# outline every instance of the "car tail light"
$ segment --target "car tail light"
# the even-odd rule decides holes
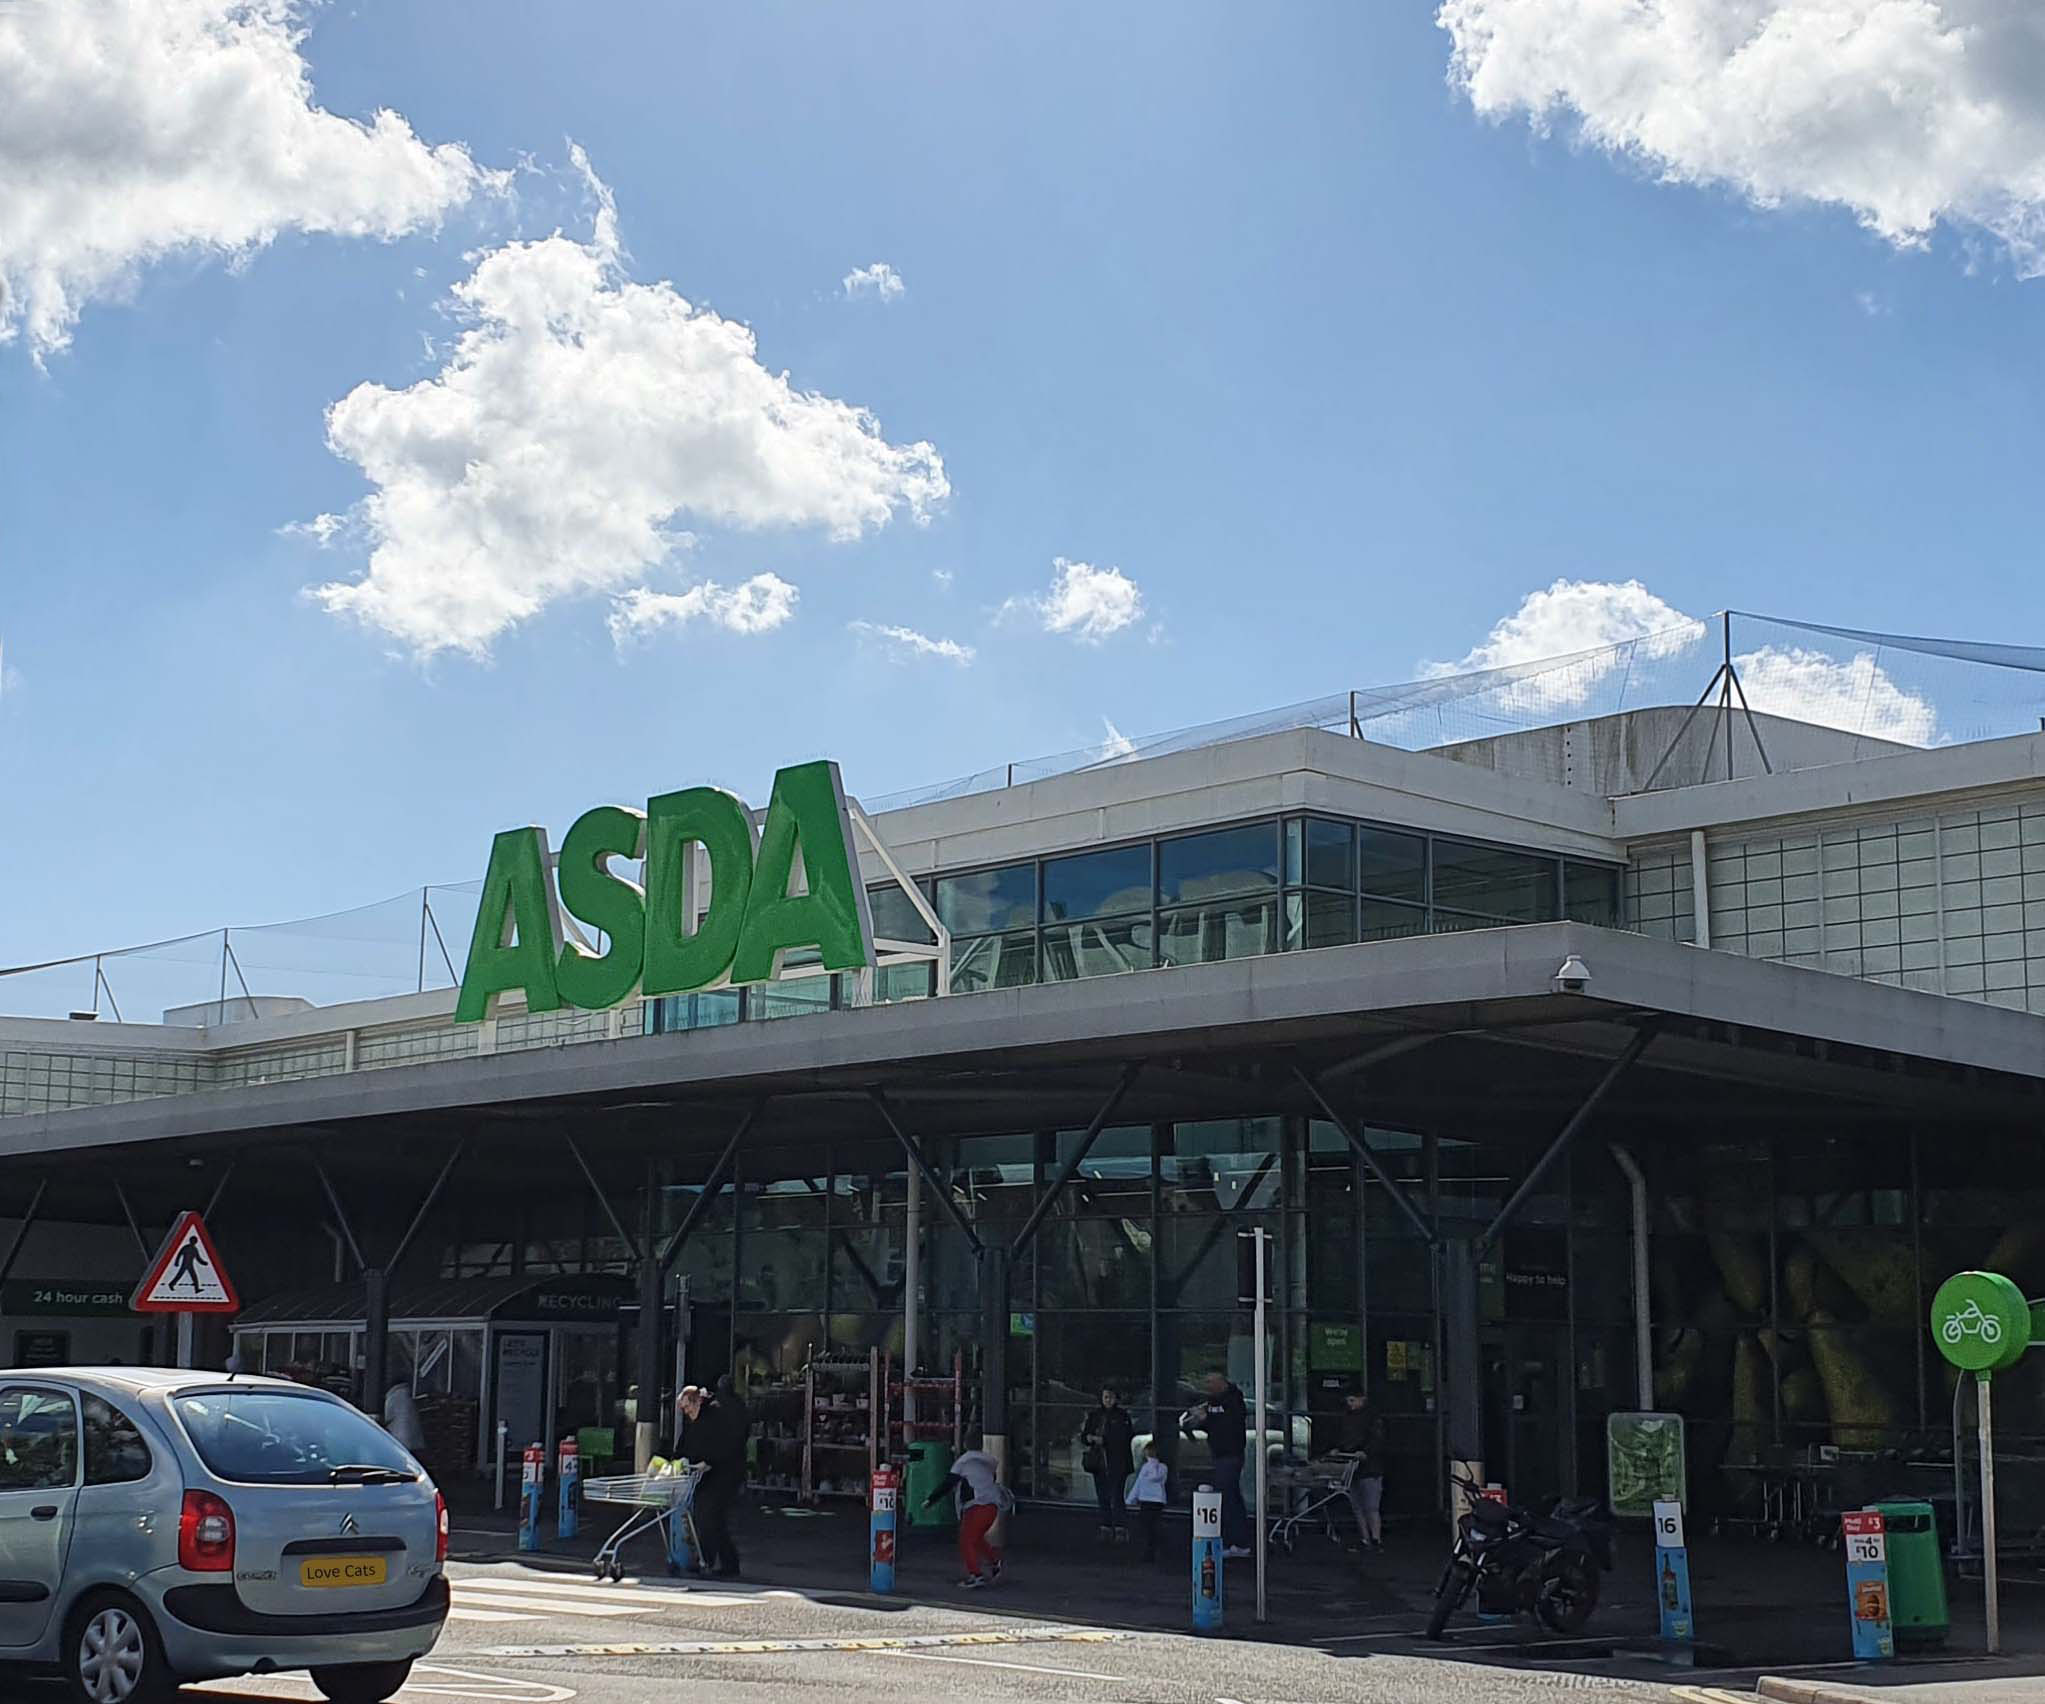
[[[436,1491],[435,1505],[436,1509],[436,1562],[444,1564],[448,1556],[450,1532],[449,1514],[444,1494]]]
[[[236,1538],[234,1515],[227,1502],[205,1491],[186,1491],[179,1520],[178,1553],[180,1567],[191,1572],[232,1572],[234,1565]]]

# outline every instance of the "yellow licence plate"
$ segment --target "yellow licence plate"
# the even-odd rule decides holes
[[[323,1589],[382,1586],[388,1584],[388,1563],[383,1557],[324,1556],[305,1560],[300,1564],[300,1582],[303,1587]]]

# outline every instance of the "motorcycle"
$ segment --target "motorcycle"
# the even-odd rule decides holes
[[[1594,1499],[1562,1500],[1546,1515],[1484,1496],[1475,1482],[1458,1474],[1454,1481],[1466,1494],[1470,1505],[1458,1521],[1455,1543],[1438,1585],[1426,1628],[1429,1639],[1442,1640],[1448,1622],[1475,1588],[1480,1611],[1493,1614],[1532,1614],[1550,1631],[1564,1635],[1580,1632],[1598,1605],[1602,1573],[1613,1568],[1612,1528]]]

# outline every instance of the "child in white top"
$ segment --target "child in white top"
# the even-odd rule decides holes
[[[1158,1558],[1159,1534],[1163,1511],[1168,1499],[1168,1471],[1154,1440],[1146,1444],[1143,1459],[1136,1472],[1131,1500],[1135,1508],[1144,1542],[1146,1562],[1154,1563]]]

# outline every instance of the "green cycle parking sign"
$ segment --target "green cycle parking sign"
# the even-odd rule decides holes
[[[2018,1285],[2003,1275],[1980,1271],[1967,1271],[1953,1275],[1940,1286],[1932,1303],[1930,1321],[1935,1343],[1945,1360],[1962,1370],[1983,1374],[2005,1370],[2019,1360],[2031,1343],[2031,1310]]]

